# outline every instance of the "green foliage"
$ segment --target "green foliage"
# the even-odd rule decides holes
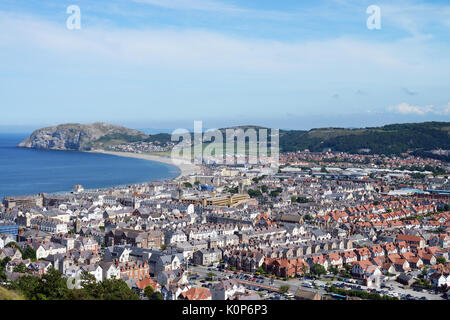
[[[415,173],[410,176],[414,179],[416,179],[420,180],[425,178],[427,176],[424,174],[419,173]]]
[[[329,268],[329,271],[335,275],[336,275],[340,272],[339,271],[336,267],[332,266]]]
[[[297,197],[296,202],[301,203],[309,203],[310,201],[309,199],[302,197]]]
[[[6,271],[5,273],[5,268],[6,262],[4,265],[4,260],[0,259],[0,282],[6,282],[7,280]]]
[[[50,268],[47,274],[43,275],[41,279],[30,275],[25,275],[14,281],[10,285],[10,289],[21,292],[27,299],[34,300],[54,300],[63,299],[69,290],[65,279],[63,278],[61,273],[53,268]]]
[[[26,273],[28,270],[26,266],[22,261],[20,264],[14,267],[13,272],[22,273]]]
[[[161,294],[162,293],[156,292],[150,297],[150,300],[163,300],[163,298]]]
[[[27,299],[32,300],[138,300],[139,298],[127,285],[122,279],[106,279],[101,282],[96,282],[95,277],[85,271],[81,277],[81,289],[69,289],[67,285],[67,279],[63,278],[60,272],[51,267],[46,275],[45,273],[41,278],[29,275],[25,275],[14,281],[9,285],[9,289],[22,293]]]
[[[122,141],[129,143],[135,142],[139,142],[144,140],[142,136],[136,135],[123,134],[119,133],[113,133],[115,134],[110,134],[102,136],[102,137],[95,141],[96,142],[104,143],[109,142],[113,140],[117,140]]]
[[[297,151],[307,149],[311,151],[321,151],[325,148],[330,148],[334,151],[340,151],[354,153],[358,153],[360,149],[370,149],[370,153],[383,154],[400,154],[412,150],[423,153],[427,150],[437,149],[441,148],[446,150],[450,149],[450,141],[448,131],[448,122],[426,122],[424,123],[400,124],[388,125],[376,128],[354,129],[331,128],[315,129],[308,131],[300,131],[296,130],[286,131],[280,131],[280,147],[282,152]],[[435,157],[432,153],[425,153],[429,157]]]
[[[36,251],[30,246],[28,246],[23,252],[22,258],[25,259],[29,259],[33,261],[37,260],[36,259]]]
[[[139,298],[136,293],[131,290],[123,280],[119,279],[106,279],[98,284],[102,287],[103,294],[100,300],[138,300]]]
[[[230,193],[233,194],[237,194],[239,192],[239,188],[238,186],[232,187],[225,186],[224,189],[225,191]]]
[[[260,190],[256,190],[250,189],[249,188],[248,193],[251,198],[261,197],[262,195],[261,191]]]
[[[144,292],[144,296],[150,299],[154,293],[155,292],[154,288],[150,285],[146,287],[145,286]]]
[[[208,272],[206,275],[206,278],[211,281],[213,281],[215,279],[216,275],[216,274],[212,272]]]
[[[436,261],[437,261],[438,264],[446,264],[446,260],[445,258],[441,256],[442,257],[437,257]]]
[[[363,299],[376,300],[398,300],[398,298],[384,295],[381,295],[377,293],[358,290],[347,290],[335,287],[336,286],[332,286],[327,289],[328,292],[342,295],[347,296],[359,297]]]
[[[279,187],[274,190],[270,192],[270,196],[273,197],[278,197],[281,192],[283,191],[282,188]]]
[[[314,264],[311,268],[311,273],[320,277],[322,275],[326,274],[326,270],[325,267],[319,264]]]
[[[281,285],[279,288],[280,292],[284,294],[288,292],[290,288],[290,286],[288,285]]]
[[[188,188],[192,188],[193,187],[191,183],[189,182],[185,182],[183,183],[184,187]]]

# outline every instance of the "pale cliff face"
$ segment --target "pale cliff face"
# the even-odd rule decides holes
[[[147,138],[148,136],[137,130],[128,129],[123,127],[111,125],[103,123],[95,123],[86,125],[78,124],[67,124],[40,129],[35,131],[26,139],[17,146],[17,147],[56,150],[87,150],[97,145],[97,140],[108,135],[117,135],[139,136],[143,139]]]

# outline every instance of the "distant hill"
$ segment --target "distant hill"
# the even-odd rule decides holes
[[[426,122],[424,123],[395,124],[378,127],[356,129],[328,128],[314,129],[307,131],[301,131],[293,130],[280,132],[280,148],[284,151],[295,151],[307,149],[311,151],[321,151],[328,148],[334,151],[340,151],[353,153],[357,153],[361,150],[366,148],[369,153],[386,154],[398,154],[406,152],[421,152],[438,149],[450,150],[450,122]]]
[[[424,156],[436,157],[448,161],[448,156],[434,155],[428,151],[439,149],[450,150],[450,122],[427,122],[423,123],[395,124],[379,127],[374,127],[350,129],[344,128],[322,128],[307,130],[280,130],[280,148],[282,152],[301,151],[307,149],[313,152],[323,151],[325,149],[353,153],[399,154],[407,152]],[[95,123],[90,125],[72,124],[66,124],[37,130],[19,145],[19,147],[59,150],[78,150],[101,149],[114,145],[129,142],[143,142],[166,143],[171,141],[171,135],[166,133],[147,135],[140,131],[102,123]],[[259,129],[264,128],[257,126],[237,126],[230,129]],[[219,131],[225,134],[227,128],[223,128]]]
[[[40,149],[59,150],[89,150],[95,148],[103,148],[107,146],[127,142],[141,141],[149,138],[149,136],[140,131],[99,122],[91,124],[66,124],[40,129],[33,132],[29,137],[19,144],[19,147]]]

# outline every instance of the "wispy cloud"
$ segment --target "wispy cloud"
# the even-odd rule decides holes
[[[232,5],[226,4],[218,1],[212,0],[133,0],[133,2],[139,3],[143,3],[155,6],[172,9],[192,10],[211,11],[239,12],[244,12],[249,11]]]
[[[390,111],[405,115],[425,115],[429,114],[442,115],[446,115],[450,114],[450,104],[449,102],[447,106],[441,107],[437,107],[432,105],[422,106],[414,106],[407,103],[402,103],[400,104],[395,106],[391,106],[387,109]]]
[[[223,14],[234,14],[232,15],[241,14],[239,15],[245,14],[246,17],[268,19],[292,19],[299,16],[299,13],[294,13],[281,11],[271,10],[252,9],[225,3],[225,2],[214,0],[131,0],[136,3],[145,4],[167,9],[180,10],[191,10],[209,12],[215,12]]]
[[[410,63],[406,53],[412,58],[411,50],[402,44],[386,44],[359,40],[346,37],[320,41],[286,42],[275,40],[248,38],[227,35],[216,32],[194,29],[175,30],[171,29],[137,29],[92,27],[75,31],[69,31],[55,23],[28,16],[3,14],[0,10],[0,28],[10,32],[0,34],[0,45],[4,49],[19,48],[29,51],[43,52],[80,59],[98,59],[135,65],[150,65],[210,69],[235,69],[284,72],[306,71],[327,69],[329,73],[352,75],[346,66],[352,65],[354,72],[366,73],[371,68],[378,73],[382,70],[399,70],[418,71],[424,67],[415,65],[416,57]]]

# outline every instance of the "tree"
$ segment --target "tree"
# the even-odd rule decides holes
[[[26,266],[22,261],[20,264],[14,267],[13,272],[22,273],[26,273],[28,270]]]
[[[62,277],[62,273],[52,267],[50,267],[47,273],[43,275],[39,282],[39,284],[37,296],[39,300],[43,299],[44,300],[54,300],[63,299],[69,291],[67,284],[67,280]]]
[[[290,287],[289,285],[281,285],[279,288],[279,289],[281,293],[285,294],[289,291]]]
[[[340,272],[339,271],[336,267],[332,266],[329,268],[329,271],[335,275],[336,275]]]
[[[163,251],[167,250],[167,246],[164,244],[162,244],[160,248],[161,251]]]
[[[254,198],[262,196],[262,194],[260,190],[256,190],[250,189],[249,188],[248,193],[251,198]]]
[[[6,277],[5,269],[3,265],[3,262],[0,258],[0,282],[6,282],[7,280],[7,275]]]
[[[438,257],[436,260],[438,264],[446,264],[446,260],[445,258],[441,256],[442,257]]]
[[[308,203],[309,201],[309,199],[303,197],[299,197],[295,200],[299,203]]]
[[[154,292],[154,288],[150,285],[146,287],[145,286],[144,292],[144,296],[150,299],[153,295],[155,291]]]
[[[35,261],[37,259],[36,255],[36,251],[30,246],[28,246],[23,252],[23,254],[22,258],[25,259],[31,259],[29,260]]]
[[[188,188],[192,188],[193,187],[191,183],[187,182],[185,182],[183,183],[184,187]]]
[[[261,274],[264,274],[265,273],[264,269],[260,266],[259,268],[258,266],[257,272]]]
[[[151,297],[150,301],[151,300],[163,300],[163,298],[160,292],[155,292]]]
[[[81,276],[82,285],[81,289],[69,289],[67,285],[67,279],[63,278],[61,273],[53,268],[49,268],[48,272],[40,278],[30,275],[25,275],[10,283],[8,289],[21,292],[27,299],[34,300],[138,300],[139,298],[135,292],[129,288],[123,280],[119,279],[107,279],[102,282],[97,282],[94,276],[84,271]]]
[[[322,173],[328,173],[327,169],[324,167],[322,167],[321,170]]]
[[[212,272],[208,272],[206,275],[207,279],[211,280],[211,281],[215,279],[213,278],[217,275],[216,274]]]
[[[11,259],[10,257],[5,257],[2,261],[1,259],[0,266],[0,267],[4,269],[5,268],[7,263],[12,260]]]
[[[8,287],[9,290],[17,291],[21,293],[26,299],[33,300],[37,300],[37,295],[40,281],[39,278],[29,275],[25,275],[10,283]]]
[[[102,282],[103,292],[103,300],[139,300],[139,298],[135,292],[129,288],[127,284],[121,279],[106,279]]]
[[[311,273],[318,276],[319,278],[322,275],[326,274],[326,270],[322,265],[318,264],[314,264],[311,269]]]

